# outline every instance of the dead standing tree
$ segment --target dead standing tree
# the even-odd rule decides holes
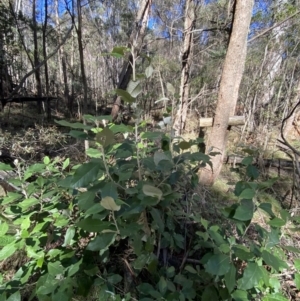
[[[190,67],[192,59],[193,39],[193,31],[195,27],[196,15],[196,11],[198,6],[198,2],[195,3],[193,0],[186,0],[185,7],[184,37],[183,47],[182,51],[181,60],[181,73],[180,96],[180,100],[179,107],[176,114],[174,123],[175,135],[179,136],[185,127],[186,120],[188,107],[189,91],[189,87]]]
[[[135,52],[134,56],[136,59],[139,55],[140,49],[142,49],[143,43],[143,39],[146,28],[152,0],[143,0],[141,4],[135,20],[134,28],[130,36],[130,41],[128,45],[128,48]],[[123,67],[121,73],[119,77],[118,89],[126,90],[127,87],[133,73],[133,54],[132,53],[128,55],[128,59],[124,62]],[[111,113],[113,120],[115,120],[119,113],[122,102],[121,96],[117,96],[114,102]]]

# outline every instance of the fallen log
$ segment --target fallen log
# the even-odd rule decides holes
[[[255,165],[262,165],[265,167],[271,167],[285,169],[293,169],[294,166],[293,161],[286,159],[267,159],[257,158],[253,158],[253,160],[252,164]],[[243,162],[244,157],[234,155],[230,155],[230,156],[225,157],[223,161],[224,164],[241,164],[242,160]]]
[[[228,125],[231,126],[240,126],[245,124],[245,117],[243,116],[233,116],[229,118],[229,122]],[[200,118],[200,127],[209,127],[213,126],[213,118]]]

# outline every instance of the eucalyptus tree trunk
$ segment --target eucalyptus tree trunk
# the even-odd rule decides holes
[[[180,100],[179,107],[177,111],[174,123],[175,135],[179,136],[185,127],[188,107],[189,93],[189,86],[190,68],[192,59],[193,41],[193,31],[195,27],[196,15],[197,4],[192,0],[186,0],[185,7],[184,37],[184,40],[181,55],[181,73],[180,96]]]
[[[61,38],[61,31],[59,19],[59,5],[58,1],[60,0],[55,0],[54,4],[55,16],[55,23],[57,31],[57,38],[59,42]],[[59,79],[61,83],[63,81],[62,68],[62,61],[63,51],[63,47],[61,47],[58,52],[58,69]]]
[[[229,117],[233,116],[234,114],[239,92],[240,83],[243,75],[246,57],[247,47],[247,38],[251,19],[254,0],[236,0],[234,7],[232,30],[223,68],[218,96],[217,106],[213,126],[211,131],[208,136],[206,147],[206,153],[208,154],[212,151],[220,153],[211,158],[213,168],[207,167],[200,171],[200,183],[207,185],[212,185],[218,176],[220,174],[226,149],[227,140],[229,129],[228,130]]]
[[[33,34],[34,54],[34,65],[35,69],[36,67],[35,74],[37,95],[39,97],[43,96],[42,95],[42,89],[40,72],[40,68],[36,68],[40,64],[39,60],[38,49],[37,30],[38,30],[37,26],[36,15],[36,0],[33,0],[32,7],[32,14]],[[41,112],[41,102],[39,99],[37,102],[38,113],[40,114]]]
[[[63,81],[64,85],[64,100],[68,108],[69,113],[72,114],[72,101],[70,97],[69,87],[68,83],[68,79],[66,61],[66,57],[64,49],[64,46],[62,45],[58,52],[58,57],[59,77],[61,84]],[[58,0],[55,0],[55,20],[57,31],[57,37],[60,44],[61,41],[61,27],[59,19],[59,13]]]
[[[83,87],[83,112],[81,113],[85,114],[87,112],[88,92],[87,80],[86,76],[84,59],[84,55],[82,37],[82,15],[81,4],[81,0],[77,0],[77,8],[78,20],[78,24],[76,29],[78,42],[79,51],[80,63],[81,72],[81,76]]]
[[[283,59],[284,49],[285,45],[281,40],[286,33],[285,29],[286,23],[283,24],[274,28],[271,33],[271,37],[270,42],[267,46],[267,50],[266,64],[264,67],[267,73],[264,79],[262,90],[262,95],[258,104],[264,106],[270,103],[274,97],[275,93],[276,85],[275,80],[278,75],[280,71]],[[287,4],[288,0],[277,0],[272,4],[276,7],[273,14],[273,22],[276,22],[275,15],[280,13],[285,4]]]
[[[141,48],[142,48],[143,38],[146,28],[152,0],[142,0],[136,17],[134,26],[130,36],[130,41],[127,47],[131,49],[135,52],[134,57],[137,57]],[[133,55],[130,53],[128,60],[124,62],[122,70],[119,79],[118,88],[121,89],[126,90],[128,84],[133,73],[132,63],[133,63]],[[119,95],[115,100],[111,114],[114,121],[117,117],[122,103],[122,99]]]
[[[43,31],[42,35],[43,39],[43,58],[45,62],[44,68],[45,78],[45,82],[46,90],[45,92],[46,96],[49,96],[49,77],[48,68],[47,53],[47,44],[46,37],[48,21],[48,0],[45,0],[44,5],[44,10],[45,18],[43,26]],[[46,104],[47,108],[47,116],[48,120],[49,120],[51,116],[51,111],[50,102],[48,99]]]

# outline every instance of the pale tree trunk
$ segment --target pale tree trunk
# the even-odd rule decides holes
[[[209,166],[200,171],[200,183],[207,185],[212,185],[218,176],[220,174],[225,154],[228,134],[228,125],[230,116],[233,116],[238,97],[239,88],[244,70],[247,48],[247,38],[251,19],[254,0],[236,0],[235,3],[232,30],[222,73],[214,122],[211,132],[209,133],[206,148],[206,152],[209,154],[212,150],[220,153],[211,158],[212,164],[212,170]]]
[[[38,46],[37,35],[37,31],[36,12],[36,0],[33,0],[32,9],[32,13],[33,33],[34,53],[34,67],[37,69],[35,70],[36,88],[37,92],[37,96],[40,97],[42,96],[42,88],[41,83],[40,68],[36,68],[39,65]],[[41,112],[41,102],[39,99],[37,102],[38,113],[40,114]]]
[[[59,19],[59,5],[58,1],[60,0],[55,0],[54,6],[55,14],[55,23],[57,30],[57,38],[59,42],[61,38],[61,31]],[[58,61],[59,79],[61,83],[63,81],[62,68],[62,61],[63,51],[63,47],[61,47],[58,52]]]
[[[45,22],[44,20],[43,31],[43,58],[45,62],[44,68],[45,78],[46,92],[46,96],[49,96],[49,77],[48,68],[47,53],[47,49],[46,36],[48,20],[48,0],[45,0],[44,4]],[[46,103],[47,109],[47,116],[48,120],[50,120],[51,114],[51,108],[49,99],[47,99],[47,105]]]
[[[142,0],[136,17],[135,22],[134,28],[130,36],[130,41],[127,47],[134,50],[135,52],[134,56],[137,57],[141,48],[142,48],[143,38],[146,28],[152,0]],[[118,89],[126,90],[128,84],[133,73],[132,64],[132,60],[133,56],[130,54],[128,60],[129,61],[125,61],[119,78]],[[111,114],[114,121],[117,118],[122,102],[120,95],[115,100]]]
[[[268,74],[264,77],[262,96],[260,98],[258,105],[264,106],[270,103],[275,95],[275,80],[277,75],[279,74],[283,59],[284,45],[281,40],[282,37],[285,33],[285,29],[284,27],[288,24],[284,23],[282,25],[275,27],[272,31],[271,40],[270,45],[266,46],[269,48],[267,53],[266,64],[264,68]],[[278,0],[274,1],[276,6],[276,12],[280,12],[285,4],[289,1],[286,0]]]
[[[58,56],[59,74],[60,82],[64,82],[64,98],[65,102],[67,105],[70,116],[72,113],[72,104],[69,93],[68,78],[67,74],[66,57],[64,50],[64,46],[63,46],[59,49]],[[57,37],[60,44],[61,41],[61,28],[59,19],[59,15],[58,0],[55,0],[55,20],[57,31]]]
[[[179,136],[185,127],[186,120],[188,107],[189,91],[189,86],[190,68],[192,59],[193,41],[193,31],[195,27],[196,13],[197,6],[193,0],[186,0],[185,7],[184,37],[183,47],[181,57],[181,73],[180,96],[180,100],[179,107],[177,111],[173,126],[175,130],[175,135]]]

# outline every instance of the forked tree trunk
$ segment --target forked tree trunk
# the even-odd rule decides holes
[[[141,4],[135,20],[135,25],[133,30],[130,36],[130,41],[127,47],[135,51],[135,57],[139,56],[139,52],[142,47],[143,37],[147,25],[147,21],[149,14],[152,0],[143,0]],[[131,78],[133,71],[131,63],[132,63],[132,55],[129,55],[128,60],[124,62],[122,70],[119,79],[118,88],[121,89],[126,90],[128,84]],[[114,121],[117,118],[122,102],[121,96],[117,96],[115,100],[111,114]]]
[[[196,13],[197,6],[193,0],[186,0],[185,14],[184,33],[184,40],[181,59],[181,65],[182,63],[181,72],[180,97],[180,102],[179,107],[177,111],[174,123],[175,135],[179,136],[185,127],[186,120],[188,107],[189,91],[189,80],[191,61],[192,57],[193,41],[193,31],[195,27]]]
[[[207,185],[212,185],[220,173],[222,166],[225,153],[228,134],[228,129],[229,117],[233,116],[237,102],[240,83],[243,75],[247,49],[247,38],[251,19],[254,0],[235,0],[232,30],[222,73],[216,111],[213,126],[208,138],[206,146],[206,153],[208,153],[212,150],[220,153],[211,158],[213,168],[207,167],[200,171],[200,183]]]

